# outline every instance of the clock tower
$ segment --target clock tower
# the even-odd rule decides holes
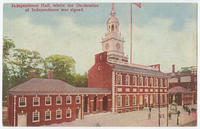
[[[124,56],[124,42],[125,42],[123,37],[122,37],[120,32],[119,31],[119,20],[115,17],[116,13],[114,8],[114,4],[112,4],[112,9],[110,13],[110,17],[107,21],[107,31],[102,39],[102,50],[107,52],[108,61],[120,62],[123,61],[128,62],[128,57]]]

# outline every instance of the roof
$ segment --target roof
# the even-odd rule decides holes
[[[109,89],[105,88],[88,88],[76,87],[69,84],[63,81],[55,79],[47,79],[33,78],[21,84],[16,86],[16,87],[10,89],[8,92],[12,94],[48,94],[70,94],[68,93],[74,94],[72,93],[81,94],[108,94],[112,92]]]
[[[113,68],[117,71],[121,71],[131,73],[135,73],[143,75],[153,76],[162,77],[168,77],[167,74],[160,71],[153,70],[151,69],[147,69],[149,68],[148,66],[133,64],[130,65],[126,64],[118,64],[109,62],[108,64],[115,67]]]
[[[192,92],[180,86],[176,86],[178,87],[174,87],[168,90],[169,95],[170,94],[183,93],[190,93]]]

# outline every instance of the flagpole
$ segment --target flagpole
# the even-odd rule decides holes
[[[130,28],[130,63],[132,63],[132,3],[130,3],[130,7],[131,5],[130,10],[130,23],[131,21]]]

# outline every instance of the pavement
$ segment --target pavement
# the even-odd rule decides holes
[[[158,108],[153,108],[151,112],[151,119],[148,119],[149,111],[146,109],[138,111],[135,111],[123,113],[110,113],[112,112],[101,113],[86,115],[83,120],[77,120],[70,122],[66,122],[55,124],[49,125],[52,126],[98,126],[140,126],[145,127],[143,126],[150,127],[154,127],[158,126]],[[177,125],[177,115],[172,115],[171,120],[169,120],[168,125],[169,126],[173,127],[178,126],[196,126],[197,117],[196,113],[191,113],[189,116],[187,112],[183,110],[182,106],[178,106],[178,110],[182,113],[180,113],[179,121],[179,125]],[[167,112],[166,108],[161,108],[160,111],[161,114],[164,114],[162,118],[160,120],[160,126],[165,127],[163,126],[167,126]],[[197,109],[197,106],[195,105],[190,105],[190,108],[193,108],[192,107]]]

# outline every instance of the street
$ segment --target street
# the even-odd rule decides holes
[[[157,108],[153,108],[151,112],[151,119],[148,119],[148,115],[149,113],[147,109],[146,109],[139,111],[135,111],[124,113],[113,113],[109,112],[105,113],[101,113],[86,115],[83,120],[76,120],[71,122],[67,122],[56,124],[48,125],[51,126],[148,126],[146,127],[153,126],[158,126],[158,110]],[[178,110],[180,111],[179,124],[178,126],[196,126],[196,123],[193,121],[196,121],[197,117],[196,113],[191,113],[189,116],[187,112],[183,110],[182,106],[178,106]],[[160,120],[160,125],[163,126],[167,126],[167,112],[166,108],[161,108],[161,114],[164,114],[162,118]],[[169,120],[168,126],[177,126],[177,115],[172,115],[171,120]],[[196,108],[196,105],[193,105],[189,107],[191,108],[192,107]]]

